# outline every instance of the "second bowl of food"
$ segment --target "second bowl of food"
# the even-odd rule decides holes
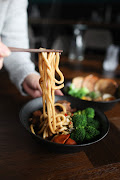
[[[73,78],[71,82],[67,82],[65,85],[64,89],[63,89],[65,94],[71,96],[75,98],[79,98],[83,103],[93,107],[95,107],[101,110],[102,111],[106,111],[112,109],[115,104],[120,101],[120,87],[118,83],[115,80],[107,78],[100,78],[94,75],[91,74],[84,77],[81,76]]]

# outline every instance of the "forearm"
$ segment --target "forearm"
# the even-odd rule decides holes
[[[17,0],[11,0],[9,4],[8,12],[6,16],[6,20],[2,33],[2,41],[8,46],[18,47],[27,48],[29,47],[28,35],[27,31],[27,1],[25,0],[15,1]],[[18,87],[21,93],[22,93],[22,86],[21,86],[23,81],[27,75],[32,73],[36,73],[34,64],[31,62],[29,53],[12,53],[9,57],[5,58],[5,59],[4,63],[5,67],[9,73],[11,81]]]

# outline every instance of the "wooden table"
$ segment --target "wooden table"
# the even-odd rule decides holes
[[[19,120],[19,112],[22,106],[32,98],[28,97],[22,97],[18,91],[8,78],[8,75],[6,71],[1,71],[0,74],[0,180],[25,180],[58,180],[56,179],[63,180],[73,180],[80,179],[82,180],[87,179],[91,180],[100,179],[112,180],[116,179],[120,179],[120,103],[117,104],[112,110],[105,113],[110,121],[110,130],[108,134],[101,142],[97,143],[82,151],[75,153],[68,153],[70,154],[50,152],[35,141],[34,140],[21,124]],[[98,62],[100,68],[101,61],[90,60],[86,60],[80,64],[81,70],[72,68],[67,65],[67,60],[62,57],[61,64],[61,69],[64,74],[66,79],[70,79],[78,75],[85,75],[92,72],[90,71],[92,70],[94,74],[102,75],[100,69],[98,72]]]

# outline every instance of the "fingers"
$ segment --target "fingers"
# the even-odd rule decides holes
[[[29,85],[28,86],[26,82],[25,84],[24,82],[23,87],[27,94],[31,95],[30,96],[34,98],[41,97],[42,96],[42,92],[38,89],[32,89]]]
[[[3,64],[3,58],[0,58],[0,70],[2,68]]]
[[[27,93],[28,94],[34,98],[36,98],[42,96],[42,92],[39,82],[40,76],[35,74],[32,74],[28,75],[25,79],[22,84],[24,89]],[[63,94],[61,90],[55,90],[55,95],[63,96]]]
[[[0,43],[0,70],[2,68],[3,64],[3,58],[9,56],[11,53],[7,46],[5,45],[1,42]]]
[[[8,47],[1,42],[0,43],[0,57],[3,57],[1,58],[9,56],[11,53]]]
[[[56,90],[55,93],[55,95],[63,96],[64,95],[61,90]]]

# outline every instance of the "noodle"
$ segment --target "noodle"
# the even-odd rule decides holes
[[[58,66],[59,66],[59,52],[51,52],[49,53],[45,52],[41,52],[43,53],[39,53],[39,61],[38,66],[41,77],[39,81],[42,91],[43,110],[43,113],[40,117],[40,127],[39,125],[40,130],[36,133],[44,135],[43,136],[43,138],[46,138],[53,135],[53,134],[57,134],[60,132],[66,131],[67,129],[66,125],[69,125],[65,116],[66,110],[64,106],[62,104],[58,103],[55,104],[55,96],[54,94],[55,90],[63,88],[64,86],[63,81],[64,83],[64,77]],[[55,108],[55,106],[60,106],[58,107],[62,108],[62,112],[58,113],[56,113]],[[59,76],[60,78],[59,82],[55,77],[55,73],[57,73]],[[34,132],[33,128],[32,131]]]
[[[31,124],[30,127],[32,133],[35,134],[34,127],[33,129],[33,124]]]

